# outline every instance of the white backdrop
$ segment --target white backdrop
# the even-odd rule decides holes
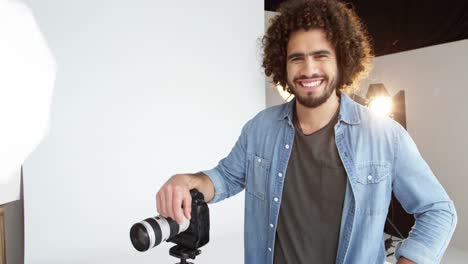
[[[25,1],[31,8],[57,60],[58,72],[52,107],[50,134],[26,162],[24,168],[25,240],[25,264],[82,263],[174,263],[175,259],[168,255],[169,243],[144,253],[134,250],[129,239],[129,229],[133,223],[156,214],[155,193],[168,177],[176,173],[196,171],[213,167],[233,146],[244,123],[258,111],[264,108],[264,79],[260,66],[258,39],[263,34],[263,2],[247,0],[231,1],[110,1],[63,1],[44,0],[40,1]],[[236,197],[211,206],[211,240],[194,263],[243,263],[243,193]]]

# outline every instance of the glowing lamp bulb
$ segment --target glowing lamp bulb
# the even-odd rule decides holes
[[[379,96],[372,99],[369,104],[369,107],[371,111],[380,116],[389,116],[391,112],[392,108],[392,101],[391,97],[385,96]]]

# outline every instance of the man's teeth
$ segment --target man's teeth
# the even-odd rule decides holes
[[[305,87],[313,87],[317,86],[321,84],[322,80],[320,80],[316,81],[307,83],[306,82],[302,82],[302,85]]]

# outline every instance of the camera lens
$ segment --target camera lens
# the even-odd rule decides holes
[[[135,224],[131,229],[130,233],[131,241],[134,247],[139,251],[144,251],[150,248],[150,241],[148,232],[146,230],[143,225],[139,224]]]
[[[140,222],[133,225],[130,231],[130,238],[133,245],[138,251],[145,251],[158,245],[163,241],[165,241],[184,231],[189,227],[190,223],[186,218],[181,226],[174,221],[170,218],[165,218],[161,216],[157,216],[155,217],[146,219]]]

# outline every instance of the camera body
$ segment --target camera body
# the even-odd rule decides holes
[[[190,191],[192,199],[192,207],[190,224],[187,230],[167,240],[168,241],[187,248],[190,249],[197,249],[205,245],[209,242],[209,211],[208,206],[204,200],[203,194],[199,192],[195,189]]]

